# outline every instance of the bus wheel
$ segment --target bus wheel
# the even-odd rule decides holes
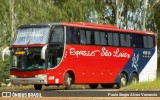
[[[41,90],[42,89],[42,85],[38,84],[35,84],[34,86],[35,90]]]
[[[92,89],[96,89],[98,86],[98,84],[89,84],[89,87]]]
[[[113,84],[101,84],[101,87],[104,88],[113,88]]]
[[[122,73],[120,75],[120,81],[118,85],[118,89],[119,88],[127,86],[127,78],[126,74]]]
[[[64,84],[64,89],[68,90],[71,86],[73,78],[72,80],[72,78],[70,74],[68,73],[66,73],[65,78],[64,82],[65,80]]]
[[[131,77],[131,84],[135,84],[138,83],[139,80],[137,74],[133,73]]]

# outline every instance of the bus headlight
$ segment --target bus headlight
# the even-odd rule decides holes
[[[40,75],[35,75],[36,78],[45,78],[47,76],[44,74],[38,74]]]
[[[10,79],[16,78],[18,77],[14,75],[10,75]]]

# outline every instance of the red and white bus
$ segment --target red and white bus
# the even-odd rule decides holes
[[[132,83],[148,81],[152,81],[156,79],[157,63],[157,48],[155,34],[151,32],[138,31],[132,30],[128,30],[120,29],[114,26],[81,22],[64,22],[62,23],[33,24],[27,25],[22,25],[17,29],[13,43],[10,47],[10,61],[11,65],[10,68],[11,82],[14,84],[33,84],[36,90],[40,90],[43,85],[64,85],[65,89],[69,89],[72,84],[89,84],[89,87],[93,89],[97,88],[99,84],[104,88],[110,87],[115,84],[119,87],[125,86],[129,83]]]

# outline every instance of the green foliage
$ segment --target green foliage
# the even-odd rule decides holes
[[[9,78],[9,60],[7,56],[4,61],[0,60],[0,82],[5,82],[7,80],[4,80]]]
[[[144,82],[136,84],[132,84],[122,88],[120,89],[124,90],[138,90],[142,91],[145,90],[143,91],[148,90],[159,90],[160,83],[160,79],[157,79],[157,80],[150,82]]]
[[[156,25],[157,30],[158,28],[158,33],[160,33],[160,19],[159,21],[160,17],[160,13],[157,12],[160,12],[160,2],[156,4],[153,9],[155,10],[153,10],[154,18],[153,19]]]
[[[9,40],[10,36],[9,31],[10,33],[10,27],[9,20],[10,22],[9,17],[9,1],[7,0],[1,0],[0,3],[0,36],[1,44],[0,45],[5,46],[9,44]]]

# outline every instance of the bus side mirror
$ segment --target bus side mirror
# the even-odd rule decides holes
[[[45,61],[45,56],[46,52],[45,54],[47,47],[47,45],[46,45],[42,48],[41,53],[41,59],[44,59]]]

